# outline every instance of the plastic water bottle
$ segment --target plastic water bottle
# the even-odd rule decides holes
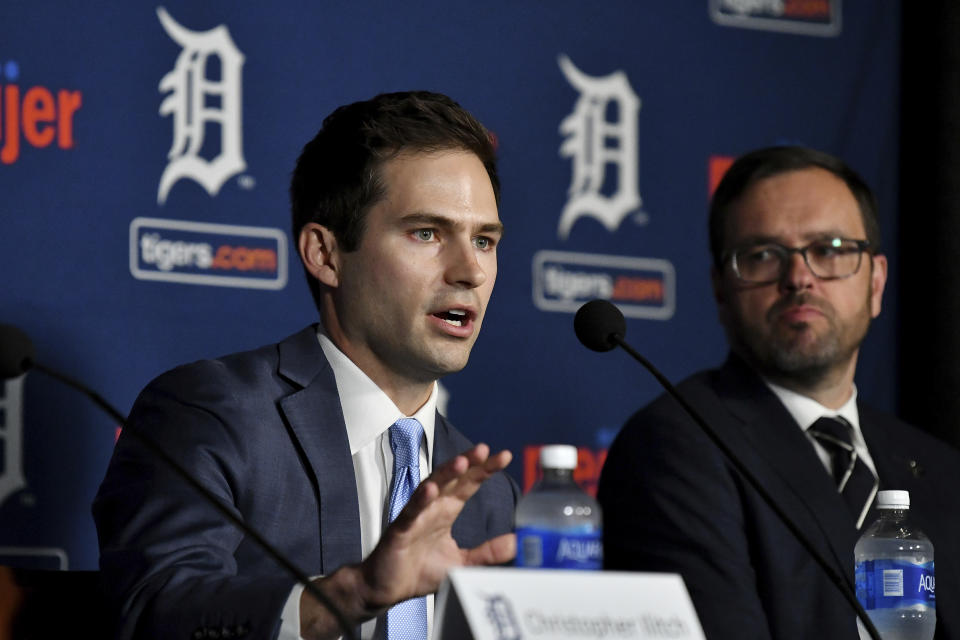
[[[520,500],[516,513],[517,554],[516,565],[520,567],[597,570],[602,568],[602,522],[600,509],[597,501],[581,490],[572,477],[577,464],[577,448],[569,445],[547,445],[540,450],[540,462],[543,473],[542,479]]]
[[[936,623],[934,561],[934,550],[930,540],[907,520],[909,509],[909,491],[879,491],[877,498],[878,519],[865,530],[855,547],[855,572],[857,597],[884,640],[929,640],[933,638]],[[858,618],[858,626],[862,640],[870,637]]]

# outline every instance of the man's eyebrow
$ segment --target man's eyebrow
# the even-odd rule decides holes
[[[855,233],[851,234],[841,229],[830,229],[821,231],[808,233],[803,236],[807,241],[828,240],[836,238],[853,238],[863,234]]]
[[[480,226],[477,230],[480,233],[504,235],[505,229],[503,224],[499,222],[495,223],[488,223]]]
[[[750,235],[740,239],[734,246],[737,247],[744,247],[759,244],[779,244],[785,246],[782,238],[774,235],[757,234],[755,235]],[[842,230],[836,229],[824,230],[809,232],[802,235],[804,242],[815,242],[821,240],[826,240],[836,238],[847,238],[852,237]]]
[[[415,212],[403,216],[400,223],[407,224],[420,224],[448,229],[455,229],[464,227],[463,223],[456,219],[443,215],[424,212]],[[479,233],[498,234],[503,235],[504,231],[504,225],[500,222],[482,224],[474,230]]]
[[[732,248],[740,248],[760,244],[774,244],[779,243],[779,239],[777,237],[769,235],[750,235],[739,239],[734,243],[732,244]]]

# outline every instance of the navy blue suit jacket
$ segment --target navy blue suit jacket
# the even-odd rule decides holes
[[[858,639],[854,613],[847,602],[770,509],[672,398],[663,396],[631,418],[610,448],[597,493],[603,509],[605,566],[612,569],[678,572],[683,576],[708,639]],[[743,362],[732,356],[721,369],[699,373],[679,385],[680,391],[708,421],[830,563],[853,584],[854,546],[861,533],[811,444],[781,402]],[[960,638],[960,454],[950,446],[898,420],[859,405],[861,428],[880,477],[880,488],[910,490],[912,519],[934,542],[937,586],[938,638]]]
[[[319,346],[315,327],[309,327],[277,344],[217,359],[178,367],[151,382],[137,399],[128,423],[147,431],[212,492],[309,575],[330,574],[340,566],[361,561],[359,510],[354,470],[334,375]],[[258,547],[227,521],[126,432],[120,437],[93,506],[101,550],[100,567],[120,606],[121,637],[192,638],[196,632],[218,631],[259,638],[273,638],[279,630],[279,614],[295,581]],[[462,547],[471,547],[497,535],[511,531],[518,487],[505,473],[490,478],[467,503],[453,527],[453,536]],[[433,457],[435,467],[471,446],[469,441],[437,413]]]

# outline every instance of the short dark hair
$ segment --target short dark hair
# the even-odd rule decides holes
[[[875,196],[862,178],[840,159],[824,152],[800,146],[775,146],[752,151],[738,158],[729,168],[717,187],[712,199],[709,214],[709,233],[710,249],[716,268],[721,268],[724,255],[724,235],[726,218],[732,208],[748,189],[760,180],[792,171],[813,168],[820,168],[828,171],[844,181],[853,195],[859,207],[871,253],[879,252],[881,239]]]
[[[496,155],[493,137],[476,118],[447,96],[425,90],[379,94],[372,99],[339,107],[324,119],[322,127],[313,139],[305,145],[294,170],[290,188],[293,238],[295,245],[306,223],[315,222],[331,230],[345,251],[353,251],[358,247],[363,234],[365,217],[370,207],[384,196],[385,188],[379,170],[383,162],[404,152],[425,153],[457,149],[472,152],[483,164],[491,181],[496,203],[500,203],[500,185],[496,167]],[[319,283],[307,273],[308,284],[319,308]]]

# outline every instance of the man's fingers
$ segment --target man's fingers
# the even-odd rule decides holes
[[[408,529],[419,514],[425,510],[439,497],[453,497],[462,502],[466,502],[491,475],[506,468],[512,458],[511,452],[504,450],[493,456],[489,456],[489,448],[484,444],[480,444],[457,456],[439,468],[421,484],[395,522],[401,531]]]
[[[475,464],[466,454],[460,454],[438,468],[437,467],[427,479],[442,487],[466,473],[471,466]],[[472,450],[466,453],[474,452]]]
[[[422,482],[403,509],[391,525],[399,531],[406,531],[413,525],[417,518],[438,496],[440,492],[439,487],[429,479]]]
[[[488,472],[493,473],[505,469],[512,460],[512,453],[508,450],[504,450],[497,453],[496,455],[488,457],[484,465]]]
[[[472,465],[462,474],[453,478],[445,484],[439,484],[441,495],[454,496],[465,501],[471,497],[487,479],[495,473],[504,469],[512,459],[512,454],[508,451],[504,450],[477,463]]]
[[[461,455],[467,458],[471,465],[480,464],[488,458],[490,451],[489,446],[481,442],[470,449],[460,454]]]
[[[432,481],[438,485],[443,493],[449,493],[453,487],[465,477],[471,482],[481,482],[492,474],[505,468],[513,457],[509,451],[502,451],[493,456],[489,455],[489,447],[485,444],[481,443],[462,453],[435,470],[427,480]]]
[[[516,556],[517,543],[515,534],[508,533],[489,540],[475,548],[465,551],[464,562],[465,566],[488,565],[495,565],[502,564],[511,560]]]

